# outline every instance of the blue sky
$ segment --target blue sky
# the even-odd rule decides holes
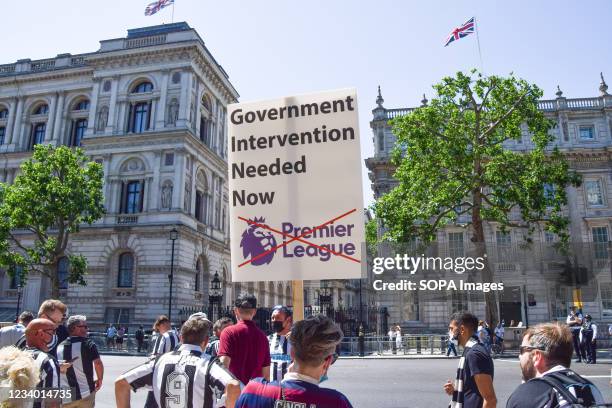
[[[431,85],[446,75],[480,66],[475,34],[444,48],[444,40],[451,30],[473,16],[477,19],[485,73],[503,75],[512,72],[542,87],[546,98],[553,98],[558,83],[567,98],[597,96],[601,70],[612,87],[612,53],[610,49],[610,20],[612,16],[612,2],[607,0],[577,1],[562,0],[464,1],[352,0],[266,1],[246,0],[240,1],[176,0],[174,21],[186,21],[198,31],[211,52],[228,73],[243,102],[355,86],[358,92],[363,158],[372,156],[373,148],[369,123],[375,103],[377,86],[381,85],[386,108],[417,106],[424,92],[431,98]],[[143,12],[148,0],[129,0],[109,2],[86,0],[31,0],[5,1],[2,10],[0,65],[23,58],[40,59],[67,52],[74,54],[98,50],[99,40],[126,36],[126,29],[171,22],[172,11],[170,7],[151,17],[144,17]],[[364,198],[366,205],[372,202],[372,194],[364,165]]]

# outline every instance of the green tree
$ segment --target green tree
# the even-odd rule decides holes
[[[484,256],[487,250],[483,222],[489,221],[498,223],[504,232],[509,228],[522,228],[527,243],[536,228],[542,228],[558,235],[562,243],[568,243],[568,219],[562,211],[567,201],[565,188],[570,185],[579,185],[581,179],[569,166],[559,151],[550,147],[554,138],[548,133],[554,123],[547,119],[537,107],[543,92],[537,87],[514,77],[483,76],[474,70],[469,74],[457,73],[455,77],[447,77],[433,87],[438,95],[430,103],[392,121],[393,132],[397,137],[397,144],[391,159],[396,168],[395,176],[399,184],[375,204],[375,214],[381,219],[387,231],[384,238],[403,243],[415,237],[426,243],[434,241],[436,231],[457,221],[458,216],[466,214],[470,221],[468,226],[477,256]],[[486,317],[490,323],[498,321],[495,293],[485,293]],[[531,140],[529,149],[512,151],[503,144],[521,139],[523,129],[528,130]],[[481,277],[484,283],[492,281],[492,273],[487,261]],[[520,213],[520,220],[510,214],[516,212]]]
[[[69,262],[68,282],[84,285],[87,262],[85,257],[79,254],[66,253],[70,235],[77,232],[82,223],[92,224],[104,214],[102,184],[103,186],[103,170],[100,164],[90,161],[79,148],[73,150],[64,146],[56,148],[48,145],[36,145],[32,158],[21,164],[21,174],[15,178],[14,183],[10,185],[0,183],[0,264],[8,268],[10,274],[15,274],[18,269],[22,270],[20,278],[24,281],[29,273],[36,271],[49,278],[52,284],[52,297],[57,298],[59,294],[58,260],[67,255]]]

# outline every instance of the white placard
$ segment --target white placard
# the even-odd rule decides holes
[[[258,281],[344,279],[361,277],[361,256],[364,239],[364,220],[361,169],[361,159],[356,90],[345,89],[257,102],[228,105],[229,198],[230,206],[230,238],[233,281]]]

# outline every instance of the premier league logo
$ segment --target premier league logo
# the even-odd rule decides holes
[[[243,250],[243,257],[246,259],[255,259],[250,263],[253,265],[258,266],[271,263],[277,249],[270,251],[271,249],[276,247],[276,241],[272,233],[254,224],[249,224],[248,228],[243,233],[240,245]],[[265,219],[256,217],[252,222],[262,225],[265,223]],[[258,256],[266,252],[264,256]]]

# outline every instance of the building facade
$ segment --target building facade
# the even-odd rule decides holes
[[[211,280],[216,272],[221,282],[223,304],[230,304],[236,293],[246,289],[255,293],[263,306],[291,302],[290,282],[232,283],[230,274],[226,106],[237,101],[238,95],[226,73],[206,47],[199,34],[185,22],[128,30],[127,37],[101,41],[98,51],[79,55],[61,54],[54,58],[34,61],[27,59],[0,66],[0,182],[11,183],[19,173],[19,165],[31,156],[33,146],[40,143],[83,147],[87,156],[103,165],[106,216],[71,238],[68,251],[85,255],[88,261],[87,287],[62,283],[61,295],[72,311],[87,315],[92,323],[148,323],[168,310],[170,265],[173,259],[173,280],[172,307],[175,322],[180,318],[180,311],[207,306]],[[0,274],[0,308],[14,311],[20,294],[22,309],[37,310],[39,303],[50,295],[50,284],[46,278],[32,274],[23,289],[2,270]],[[173,251],[169,233],[174,227],[178,232]],[[60,273],[65,276],[69,267],[66,261],[60,261]]]
[[[531,324],[555,319],[564,320],[570,305],[576,304],[598,321],[612,323],[612,277],[610,233],[612,229],[612,99],[602,74],[598,97],[567,99],[559,88],[556,99],[539,101],[539,108],[556,124],[550,131],[554,138],[553,144],[563,152],[570,164],[583,178],[581,187],[567,189],[568,204],[565,210],[570,220],[571,259],[561,256],[555,248],[557,237],[544,231],[536,232],[533,244],[526,248],[522,231],[502,232],[494,223],[485,223],[488,257],[496,281],[504,282],[504,291],[497,294],[500,316],[508,325],[511,320]],[[388,307],[391,322],[397,322],[405,327],[441,329],[446,327],[448,316],[455,310],[468,309],[484,317],[484,298],[482,292],[447,291],[431,296],[422,292],[386,292],[378,292],[378,305]],[[371,123],[375,155],[366,160],[375,200],[395,187],[394,168],[390,161],[390,154],[396,141],[388,120],[411,112],[414,108],[386,109],[379,89]],[[433,253],[445,256],[463,256],[470,251],[469,217],[465,215],[460,217],[455,225],[447,226],[438,233]],[[505,148],[521,151],[530,149],[531,143],[528,131],[524,130],[521,140],[507,142]],[[569,283],[564,282],[568,261],[583,273],[584,277]],[[424,95],[422,105],[429,103]],[[384,231],[379,226],[379,236]]]

